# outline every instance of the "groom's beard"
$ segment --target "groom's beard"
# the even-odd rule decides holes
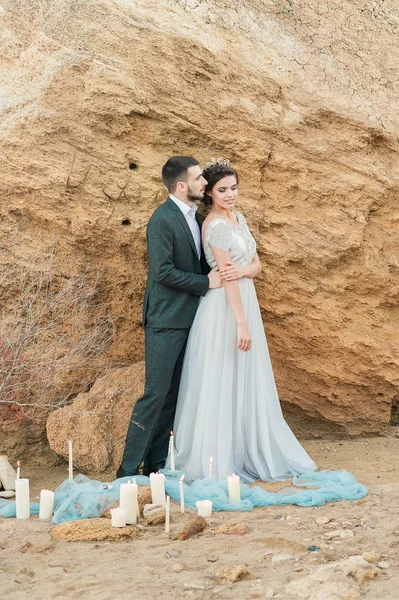
[[[204,192],[200,192],[196,194],[192,191],[190,187],[188,187],[187,196],[187,200],[193,202],[202,200],[204,196]]]

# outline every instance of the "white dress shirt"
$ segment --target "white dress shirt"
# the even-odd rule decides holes
[[[183,214],[192,233],[196,248],[199,260],[201,256],[201,238],[200,229],[197,221],[195,217],[197,209],[195,202],[191,207],[171,194],[168,195],[175,203],[179,208]]]

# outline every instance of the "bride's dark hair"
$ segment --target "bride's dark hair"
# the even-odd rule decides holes
[[[237,172],[228,160],[218,157],[217,159],[213,159],[205,165],[203,172],[203,177],[207,180],[207,184],[202,202],[209,208],[212,204],[212,200],[209,193],[217,183],[217,182],[227,176],[235,176],[238,185],[239,177]]]

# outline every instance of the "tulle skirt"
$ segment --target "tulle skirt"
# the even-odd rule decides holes
[[[239,474],[243,482],[250,483],[256,480],[281,480],[293,475],[315,470],[316,465],[298,441],[284,419],[280,405],[256,293],[252,279],[242,278],[239,282],[241,297],[252,339],[252,348],[246,353],[237,349],[237,328],[235,319],[223,288],[210,290],[201,301],[189,336],[182,373],[174,425],[175,441],[175,466],[192,480],[208,477],[210,460],[212,456],[212,475],[223,479],[233,473]]]

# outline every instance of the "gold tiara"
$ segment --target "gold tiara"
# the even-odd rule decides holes
[[[220,156],[218,157],[212,158],[204,165],[203,170],[205,171],[216,166],[232,167],[230,166],[232,166],[230,161]]]

